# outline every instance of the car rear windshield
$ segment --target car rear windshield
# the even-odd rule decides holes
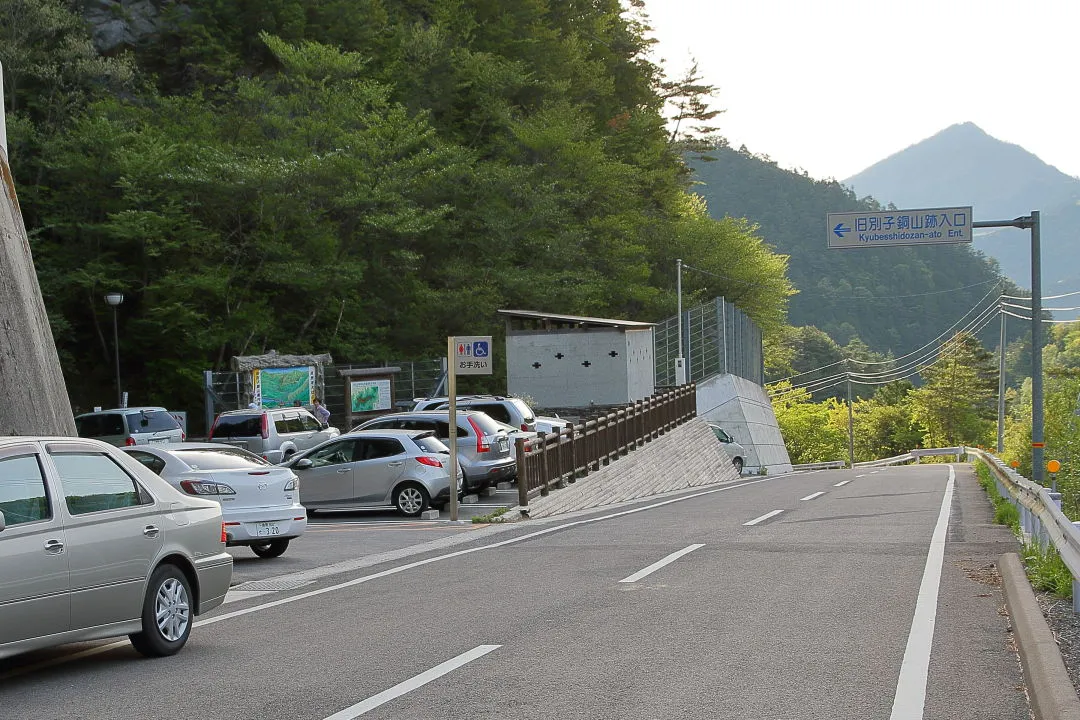
[[[433,435],[414,438],[414,442],[421,451],[426,453],[443,454],[449,454],[449,448]]]
[[[525,423],[531,423],[535,422],[535,417],[532,411],[524,401],[515,398],[510,400],[514,407],[517,408]]]
[[[481,412],[470,413],[470,418],[485,436],[495,435],[503,431],[497,422],[485,413]]]
[[[167,411],[139,411],[126,413],[130,433],[153,433],[178,429],[179,425],[174,417]]]
[[[205,448],[178,450],[173,452],[175,456],[193,469],[200,470],[220,470],[243,469],[259,466],[266,466],[271,464],[258,456],[240,448],[222,447],[218,448]]]
[[[255,437],[262,436],[262,426],[261,413],[256,414],[220,415],[213,429],[214,438]]]

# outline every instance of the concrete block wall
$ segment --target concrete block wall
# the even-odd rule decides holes
[[[697,384],[698,415],[721,425],[733,438],[747,449],[746,469],[752,473],[764,467],[769,474],[781,474],[793,471],[790,459],[772,407],[764,388],[746,379],[729,374],[711,377]]]
[[[707,425],[699,419],[695,418],[595,472],[561,489],[553,489],[549,495],[535,498],[529,502],[529,516],[536,518],[609,505],[614,503],[642,498],[670,491],[734,481],[739,478],[729,458]]]

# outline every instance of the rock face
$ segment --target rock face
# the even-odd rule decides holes
[[[158,30],[163,7],[170,3],[166,0],[84,0],[82,10],[83,15],[91,27],[93,40],[100,53],[107,54],[132,46],[141,40],[154,35]]]
[[[0,149],[0,171],[2,190],[0,197],[0,435],[76,435],[72,411],[51,330],[43,302],[6,154]]]

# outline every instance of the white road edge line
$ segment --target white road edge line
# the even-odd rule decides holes
[[[910,631],[898,679],[890,720],[921,720],[924,710],[930,658],[933,640],[940,582],[953,495],[955,476],[954,468],[950,465],[948,481],[929,549]]]
[[[677,551],[631,575],[619,581],[621,583],[633,583],[647,576],[691,552],[704,546],[704,544],[693,544],[683,549]]]
[[[852,481],[848,480],[845,480],[834,484],[834,487],[842,487]]]
[[[824,491],[819,491],[802,498],[801,497],[801,501],[809,501],[826,494]]]
[[[768,513],[743,524],[745,526],[753,526],[757,524],[775,516],[783,512],[782,508],[781,510],[775,510]]]
[[[350,707],[329,716],[324,720],[351,720],[394,699],[423,686],[442,676],[447,674],[501,647],[501,645],[481,645],[416,676]]]

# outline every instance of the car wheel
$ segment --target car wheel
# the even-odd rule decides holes
[[[407,483],[398,487],[394,493],[394,503],[399,512],[408,517],[415,517],[419,515],[430,506],[430,498],[427,492],[422,486],[415,483]]]
[[[193,611],[193,597],[188,579],[177,566],[166,564],[157,568],[151,577],[144,600],[141,620],[142,630],[128,637],[137,651],[148,657],[159,657],[173,655],[185,645],[191,631]]]
[[[743,459],[738,457],[732,459],[732,463],[737,473],[741,474],[743,470]]]
[[[290,539],[279,539],[264,543],[254,544],[250,546],[252,550],[258,557],[266,559],[279,557],[285,552],[289,545]]]
[[[295,455],[295,450],[288,450],[283,453],[282,462],[288,461],[290,459]]]

